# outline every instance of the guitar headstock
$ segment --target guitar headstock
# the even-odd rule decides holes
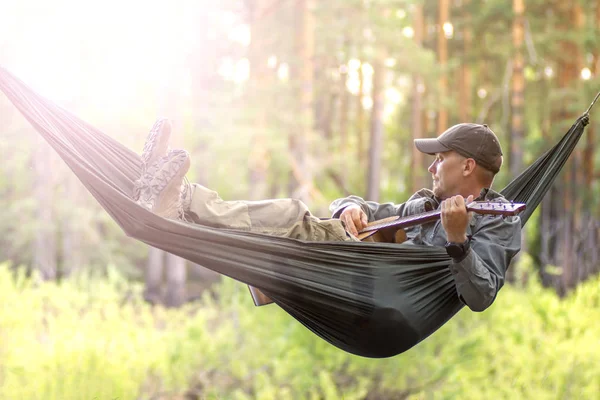
[[[507,203],[495,202],[479,201],[477,202],[473,202],[467,205],[467,210],[470,212],[475,212],[480,214],[484,214],[506,216],[513,216],[518,214],[526,208],[526,204],[522,203]]]

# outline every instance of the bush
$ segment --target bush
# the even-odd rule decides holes
[[[187,398],[222,399],[363,399],[390,398],[429,399],[472,398],[517,399],[595,398],[600,391],[600,330],[594,322],[600,319],[599,279],[587,282],[564,300],[532,280],[525,288],[505,287],[494,305],[484,313],[473,313],[466,309],[432,336],[408,352],[390,359],[376,360],[349,355],[319,339],[276,306],[254,308],[245,286],[228,279],[218,287],[219,301],[206,295],[200,302],[175,310],[149,306],[141,301],[141,286],[127,282],[114,272],[108,280],[79,279],[61,283],[44,283],[19,275],[15,277],[6,264],[0,266],[0,399],[175,399],[187,394]]]

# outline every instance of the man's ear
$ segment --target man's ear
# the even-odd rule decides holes
[[[473,173],[475,169],[476,165],[476,161],[475,160],[471,158],[467,158],[463,164],[463,176],[467,176]]]

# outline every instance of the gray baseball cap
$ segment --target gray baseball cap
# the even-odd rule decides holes
[[[415,139],[414,142],[417,149],[422,152],[428,154],[432,154],[445,152],[453,150],[465,157],[474,159],[481,166],[495,173],[499,172],[502,162],[502,150],[498,139],[494,133],[487,125],[483,125],[471,123],[463,123],[452,126],[436,138],[420,139]]]

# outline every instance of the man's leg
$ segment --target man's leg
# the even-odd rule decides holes
[[[142,176],[136,184],[134,199],[141,205],[166,218],[181,219],[212,227],[250,231],[311,241],[351,241],[356,239],[347,234],[341,222],[337,219],[321,220],[313,216],[303,202],[295,199],[280,199],[257,201],[223,201],[216,192],[196,184],[192,185],[185,181],[185,176],[190,166],[189,154],[183,150],[168,150],[168,142],[171,130],[169,121],[159,120],[154,126],[147,139],[142,156],[144,163]]]
[[[345,241],[353,239],[346,233],[341,221],[335,219],[322,220],[312,215],[306,205],[300,200],[288,198],[264,200],[260,201],[223,201],[216,192],[194,183],[191,190],[192,194],[189,205],[186,209],[186,218],[196,223],[213,227],[242,230],[263,233],[275,236],[282,236],[311,241]]]

